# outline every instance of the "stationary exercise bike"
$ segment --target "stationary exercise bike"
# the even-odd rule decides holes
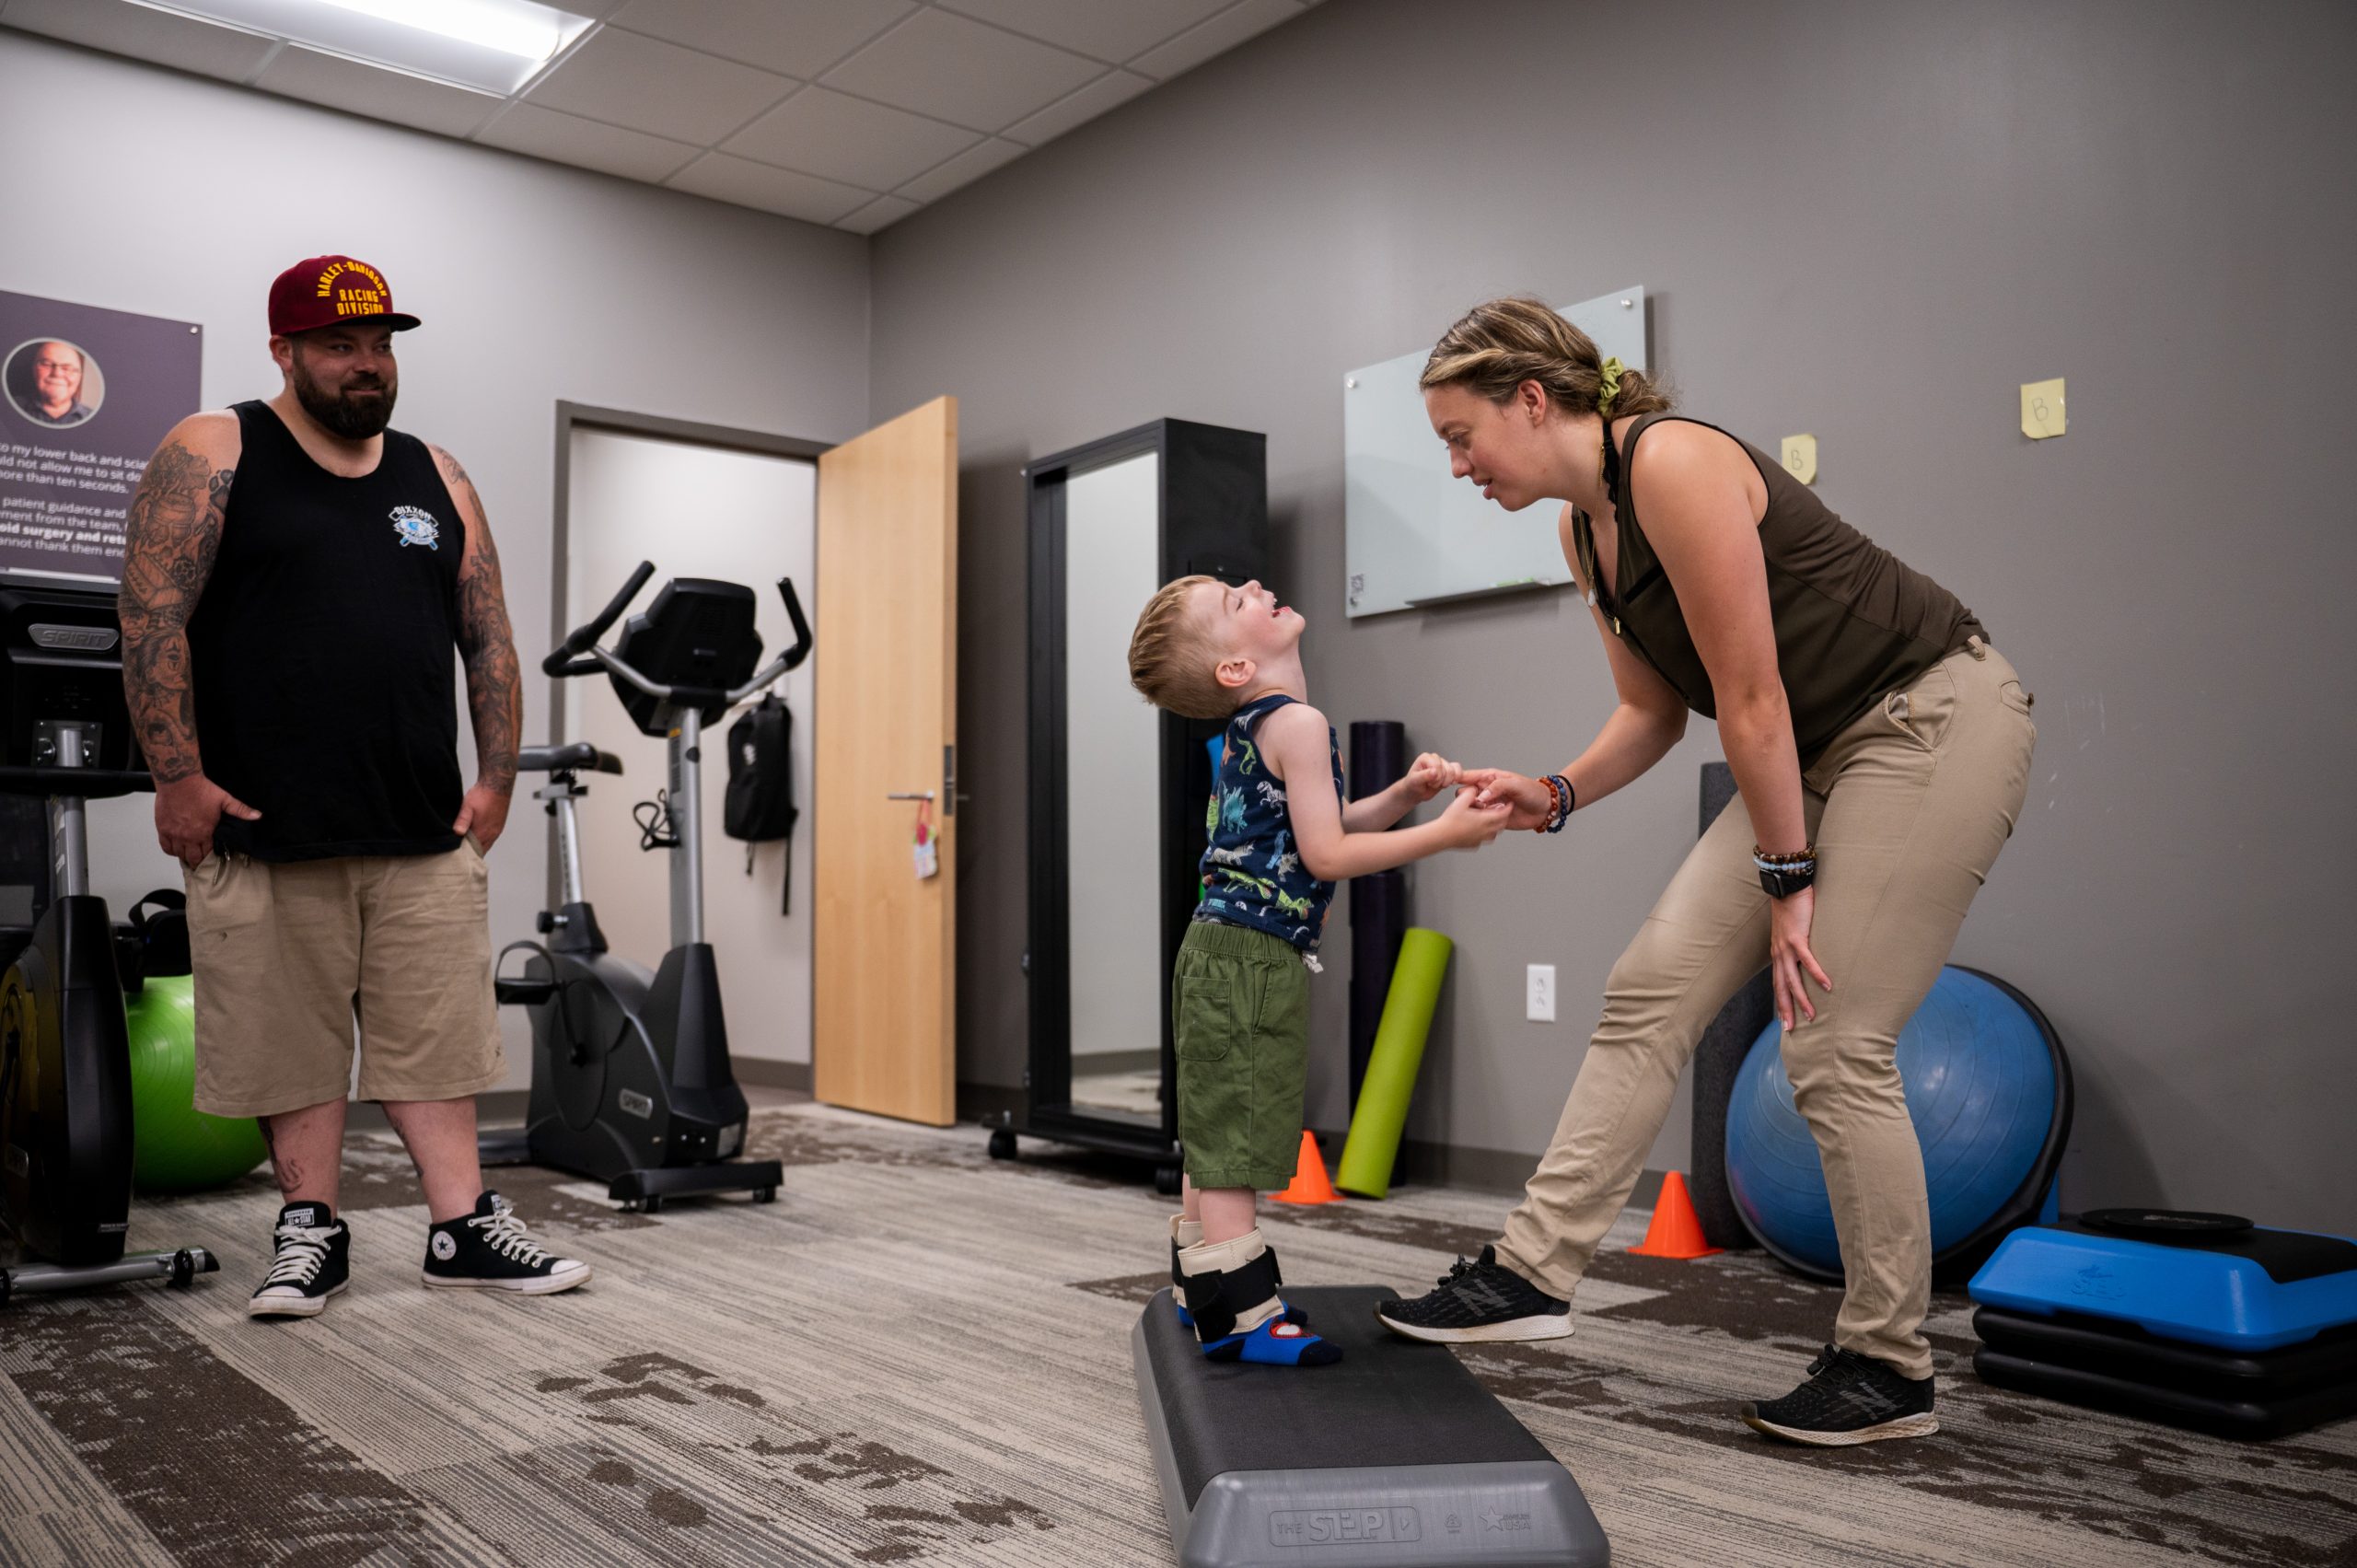
[[[703,936],[700,743],[705,728],[804,662],[813,638],[790,579],[777,584],[796,636],[793,645],[761,669],[753,590],[733,583],[681,577],[666,584],[644,612],[631,617],[610,650],[595,645],[656,571],[644,562],[596,619],[572,632],[541,666],[552,678],[605,674],[641,732],[668,738],[668,794],[641,808],[646,848],[669,852],[672,946],[655,972],[610,952],[585,891],[576,809],[588,773],[621,774],[621,761],[586,743],[524,749],[518,771],[548,773],[549,784],[534,793],[556,823],[559,895],[537,923],[545,941],[512,943],[501,955],[498,1000],[529,1008],[535,1045],[527,1125],[521,1133],[484,1135],[484,1163],[535,1163],[606,1181],[624,1209],[656,1211],[668,1197],[740,1191],[771,1202],[783,1174],[780,1162],[739,1160],[749,1109],[733,1076],[714,951]],[[508,954],[527,953],[519,976],[505,975]]]
[[[119,656],[120,634],[110,593],[0,584],[0,794],[43,800],[50,900],[32,924],[0,927],[0,1225],[14,1237],[20,1257],[0,1262],[0,1305],[16,1295],[159,1278],[181,1289],[219,1264],[204,1249],[125,1253],[134,1165],[132,1083],[124,1001],[126,975],[118,966],[119,935],[103,900],[89,891],[86,802],[153,789],[151,775],[136,766]]]

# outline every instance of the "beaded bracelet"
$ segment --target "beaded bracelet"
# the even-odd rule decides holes
[[[1538,781],[1547,787],[1550,793],[1550,802],[1545,820],[1529,830],[1536,833],[1543,834],[1556,830],[1554,825],[1562,814],[1562,794],[1556,783],[1557,775],[1540,776]]]
[[[1762,869],[1791,868],[1805,864],[1814,864],[1817,857],[1817,847],[1812,843],[1801,851],[1771,854],[1755,844],[1754,855],[1755,863]]]
[[[1549,834],[1562,831],[1575,807],[1575,796],[1567,778],[1561,774],[1547,775],[1545,780],[1555,797],[1555,807],[1549,823],[1543,830]]]

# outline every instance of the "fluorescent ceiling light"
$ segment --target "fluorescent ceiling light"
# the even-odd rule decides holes
[[[591,19],[528,0],[135,0],[142,5],[274,36],[370,64],[506,97],[517,91],[591,25]]]
[[[570,39],[563,23],[585,20],[528,0],[319,0],[322,4],[472,44],[539,64],[547,62]]]

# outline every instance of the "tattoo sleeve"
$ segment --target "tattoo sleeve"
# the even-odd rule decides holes
[[[468,543],[459,582],[459,641],[467,674],[468,691],[482,781],[502,790],[512,790],[517,775],[517,755],[522,722],[522,683],[496,553],[481,498],[465,470],[453,456],[436,447],[434,452],[447,487],[470,512]]]
[[[135,735],[157,782],[176,783],[201,772],[187,627],[217,557],[234,468],[215,468],[210,460],[175,439],[167,443],[148,463],[129,507],[122,583],[118,598],[124,683]]]

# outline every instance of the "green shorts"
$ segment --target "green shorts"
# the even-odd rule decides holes
[[[1280,1189],[1289,1183],[1296,1168],[1303,1121],[1307,1047],[1308,979],[1302,955],[1289,943],[1256,929],[1199,922],[1189,926],[1173,976],[1173,1012],[1178,1087],[1178,1120],[1187,1174],[1198,1189]]]

